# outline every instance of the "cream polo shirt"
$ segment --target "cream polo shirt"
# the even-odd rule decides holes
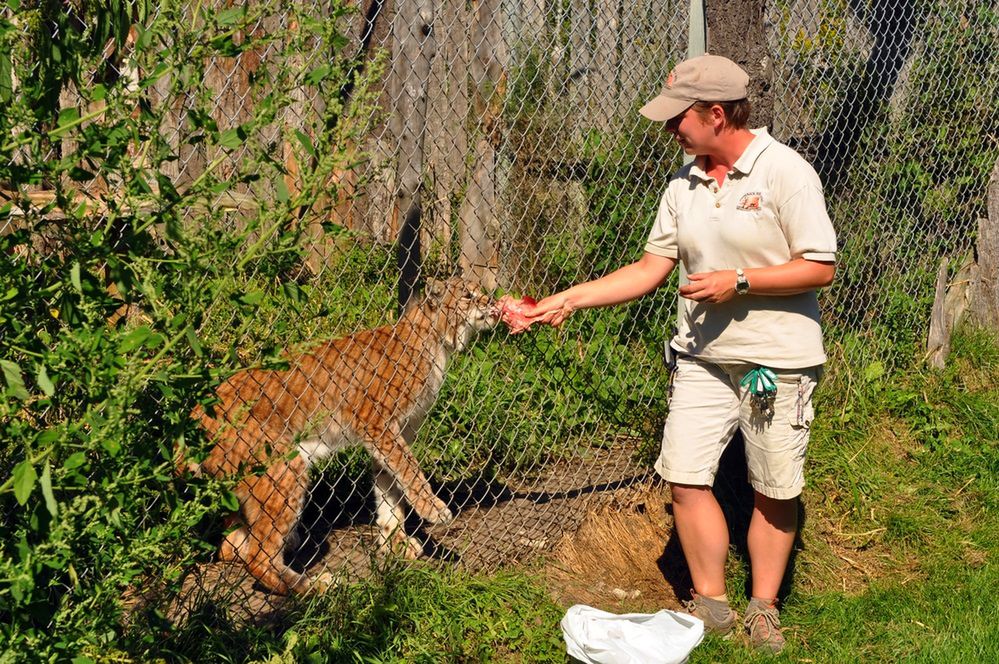
[[[703,171],[701,157],[677,172],[667,186],[644,250],[650,254],[679,259],[689,273],[780,265],[797,258],[834,262],[837,239],[826,209],[821,183],[815,170],[792,149],[774,140],[765,129],[751,130],[755,137],[720,185]],[[677,334],[670,343],[676,350],[714,363],[747,362],[775,368],[790,369],[821,365],[825,360],[816,291],[787,296],[737,295],[724,304],[697,302],[683,298]]]

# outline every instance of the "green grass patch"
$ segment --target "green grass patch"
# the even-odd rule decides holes
[[[282,622],[266,627],[235,627],[207,609],[185,627],[158,641],[133,645],[132,654],[139,661],[158,660],[207,663],[240,661],[276,664],[307,662],[380,662],[417,663],[510,661],[525,662],[563,661],[561,634],[556,628],[563,610],[551,601],[539,582],[524,574],[510,573],[476,576],[456,571],[404,566],[389,562],[378,569],[372,580],[354,583],[324,595],[302,601],[285,612]]]
[[[999,535],[999,347],[989,335],[966,330],[956,338],[949,369],[936,373],[915,366],[904,372],[886,372],[871,366],[860,377],[831,365],[820,395],[806,503],[805,546],[796,553],[796,575],[782,612],[789,645],[776,659],[750,652],[743,643],[708,637],[691,655],[690,662],[996,661],[999,657],[999,568],[995,560]],[[554,604],[546,588],[543,565],[521,572],[475,575],[451,569],[409,568],[388,563],[374,577],[293,608],[280,626],[270,629],[193,625],[171,636],[169,657],[162,643],[140,650],[143,658],[164,657],[173,661],[353,662],[566,662],[559,621],[567,607]],[[744,560],[732,556],[729,590],[738,603],[748,572]],[[839,581],[849,575],[850,585],[844,592]]]

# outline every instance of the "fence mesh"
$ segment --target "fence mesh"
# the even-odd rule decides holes
[[[31,404],[25,427],[55,431],[69,407],[59,403],[45,366],[17,348],[19,323],[53,336],[76,320],[108,325],[120,354],[151,368],[112,376],[137,400],[114,417],[104,405],[86,411],[87,431],[109,436],[79,461],[68,424],[47,443],[33,434],[0,456],[26,504],[49,443],[58,481],[44,493],[69,513],[74,468],[86,468],[92,481],[107,470],[97,454],[157,437],[160,482],[178,444],[234,480],[199,514],[196,530],[210,545],[174,561],[176,575],[125,592],[133,607],[147,606],[160,589],[183,590],[165,606],[172,619],[223,595],[230,610],[249,616],[277,603],[288,579],[321,577],[321,572],[365,574],[387,539],[401,552],[481,571],[550,551],[606,489],[648,476],[665,413],[662,343],[675,309],[674,281],[638,303],[578,314],[562,328],[513,337],[498,328],[484,330],[451,360],[435,403],[435,382],[442,374],[440,337],[421,327],[412,344],[360,332],[396,321],[400,262],[416,260],[412,241],[397,242],[418,208],[420,280],[463,276],[486,289],[538,296],[601,275],[638,257],[665,183],[683,158],[666,133],[637,115],[687,49],[687,2],[599,0],[521,1],[315,3],[289,11],[283,3],[252,2],[240,7],[213,0],[183,7],[130,4],[104,52],[77,76],[61,72],[52,121],[17,117],[5,124],[3,233],[11,283],[44,292],[53,269],[77,294],[112,293],[100,311],[82,311],[63,290],[3,318],[8,392],[22,403],[6,413],[8,430]],[[956,0],[868,3],[842,0],[788,0],[765,2],[766,41],[772,74],[773,135],[806,155],[822,176],[841,247],[836,285],[820,295],[830,355],[851,367],[904,364],[921,353],[939,262],[958,267],[969,256],[996,157],[999,15],[994,4]],[[0,63],[0,96],[8,107],[32,81],[19,79],[47,52],[16,48],[19,30],[57,47],[65,29],[87,35],[96,23],[67,3],[58,19],[3,9],[9,54]],[[114,94],[126,96],[151,133],[95,142],[93,127],[109,121]],[[417,310],[451,325],[490,311],[430,293]],[[138,542],[148,540],[154,521],[184,500],[143,493],[132,527]],[[199,363],[197,371],[163,365],[176,339]],[[198,403],[216,439],[200,442],[190,415]],[[114,251],[74,256],[84,231]],[[342,407],[357,390],[372,399],[382,385],[381,408]],[[369,447],[327,453],[344,428]],[[412,433],[404,416],[413,401],[428,418]],[[36,159],[69,167],[22,177]],[[456,516],[450,523],[428,523],[440,517],[428,489]],[[173,260],[193,269],[175,282],[163,275]],[[8,499],[4,521],[12,532],[25,527]],[[106,178],[97,164],[114,159],[124,177]],[[132,434],[124,423],[142,418],[159,423]],[[419,464],[391,460],[403,442]],[[400,496],[418,513],[385,512]],[[393,477],[371,474],[369,452]],[[329,352],[316,352],[323,341],[348,337]],[[223,521],[223,512],[240,507],[240,520]],[[147,28],[169,19],[171,31]]]

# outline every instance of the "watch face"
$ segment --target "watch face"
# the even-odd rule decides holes
[[[750,285],[748,281],[743,277],[742,277],[737,281],[735,289],[736,293],[741,295],[748,293]]]

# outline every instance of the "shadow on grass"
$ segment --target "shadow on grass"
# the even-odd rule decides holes
[[[730,545],[738,562],[745,571],[744,593],[747,599],[752,596],[752,576],[747,539],[749,526],[753,510],[754,492],[748,481],[744,442],[741,433],[737,432],[722,455],[713,490],[722,510],[728,526]],[[678,599],[683,601],[689,598],[693,585],[678,536],[674,527],[657,563],[665,579],[669,583]],[[807,521],[803,503],[798,501],[798,529],[787,568],[777,596],[782,601],[789,595],[793,582],[798,553],[804,548],[801,533]],[[672,502],[666,505],[667,511],[672,515]]]

